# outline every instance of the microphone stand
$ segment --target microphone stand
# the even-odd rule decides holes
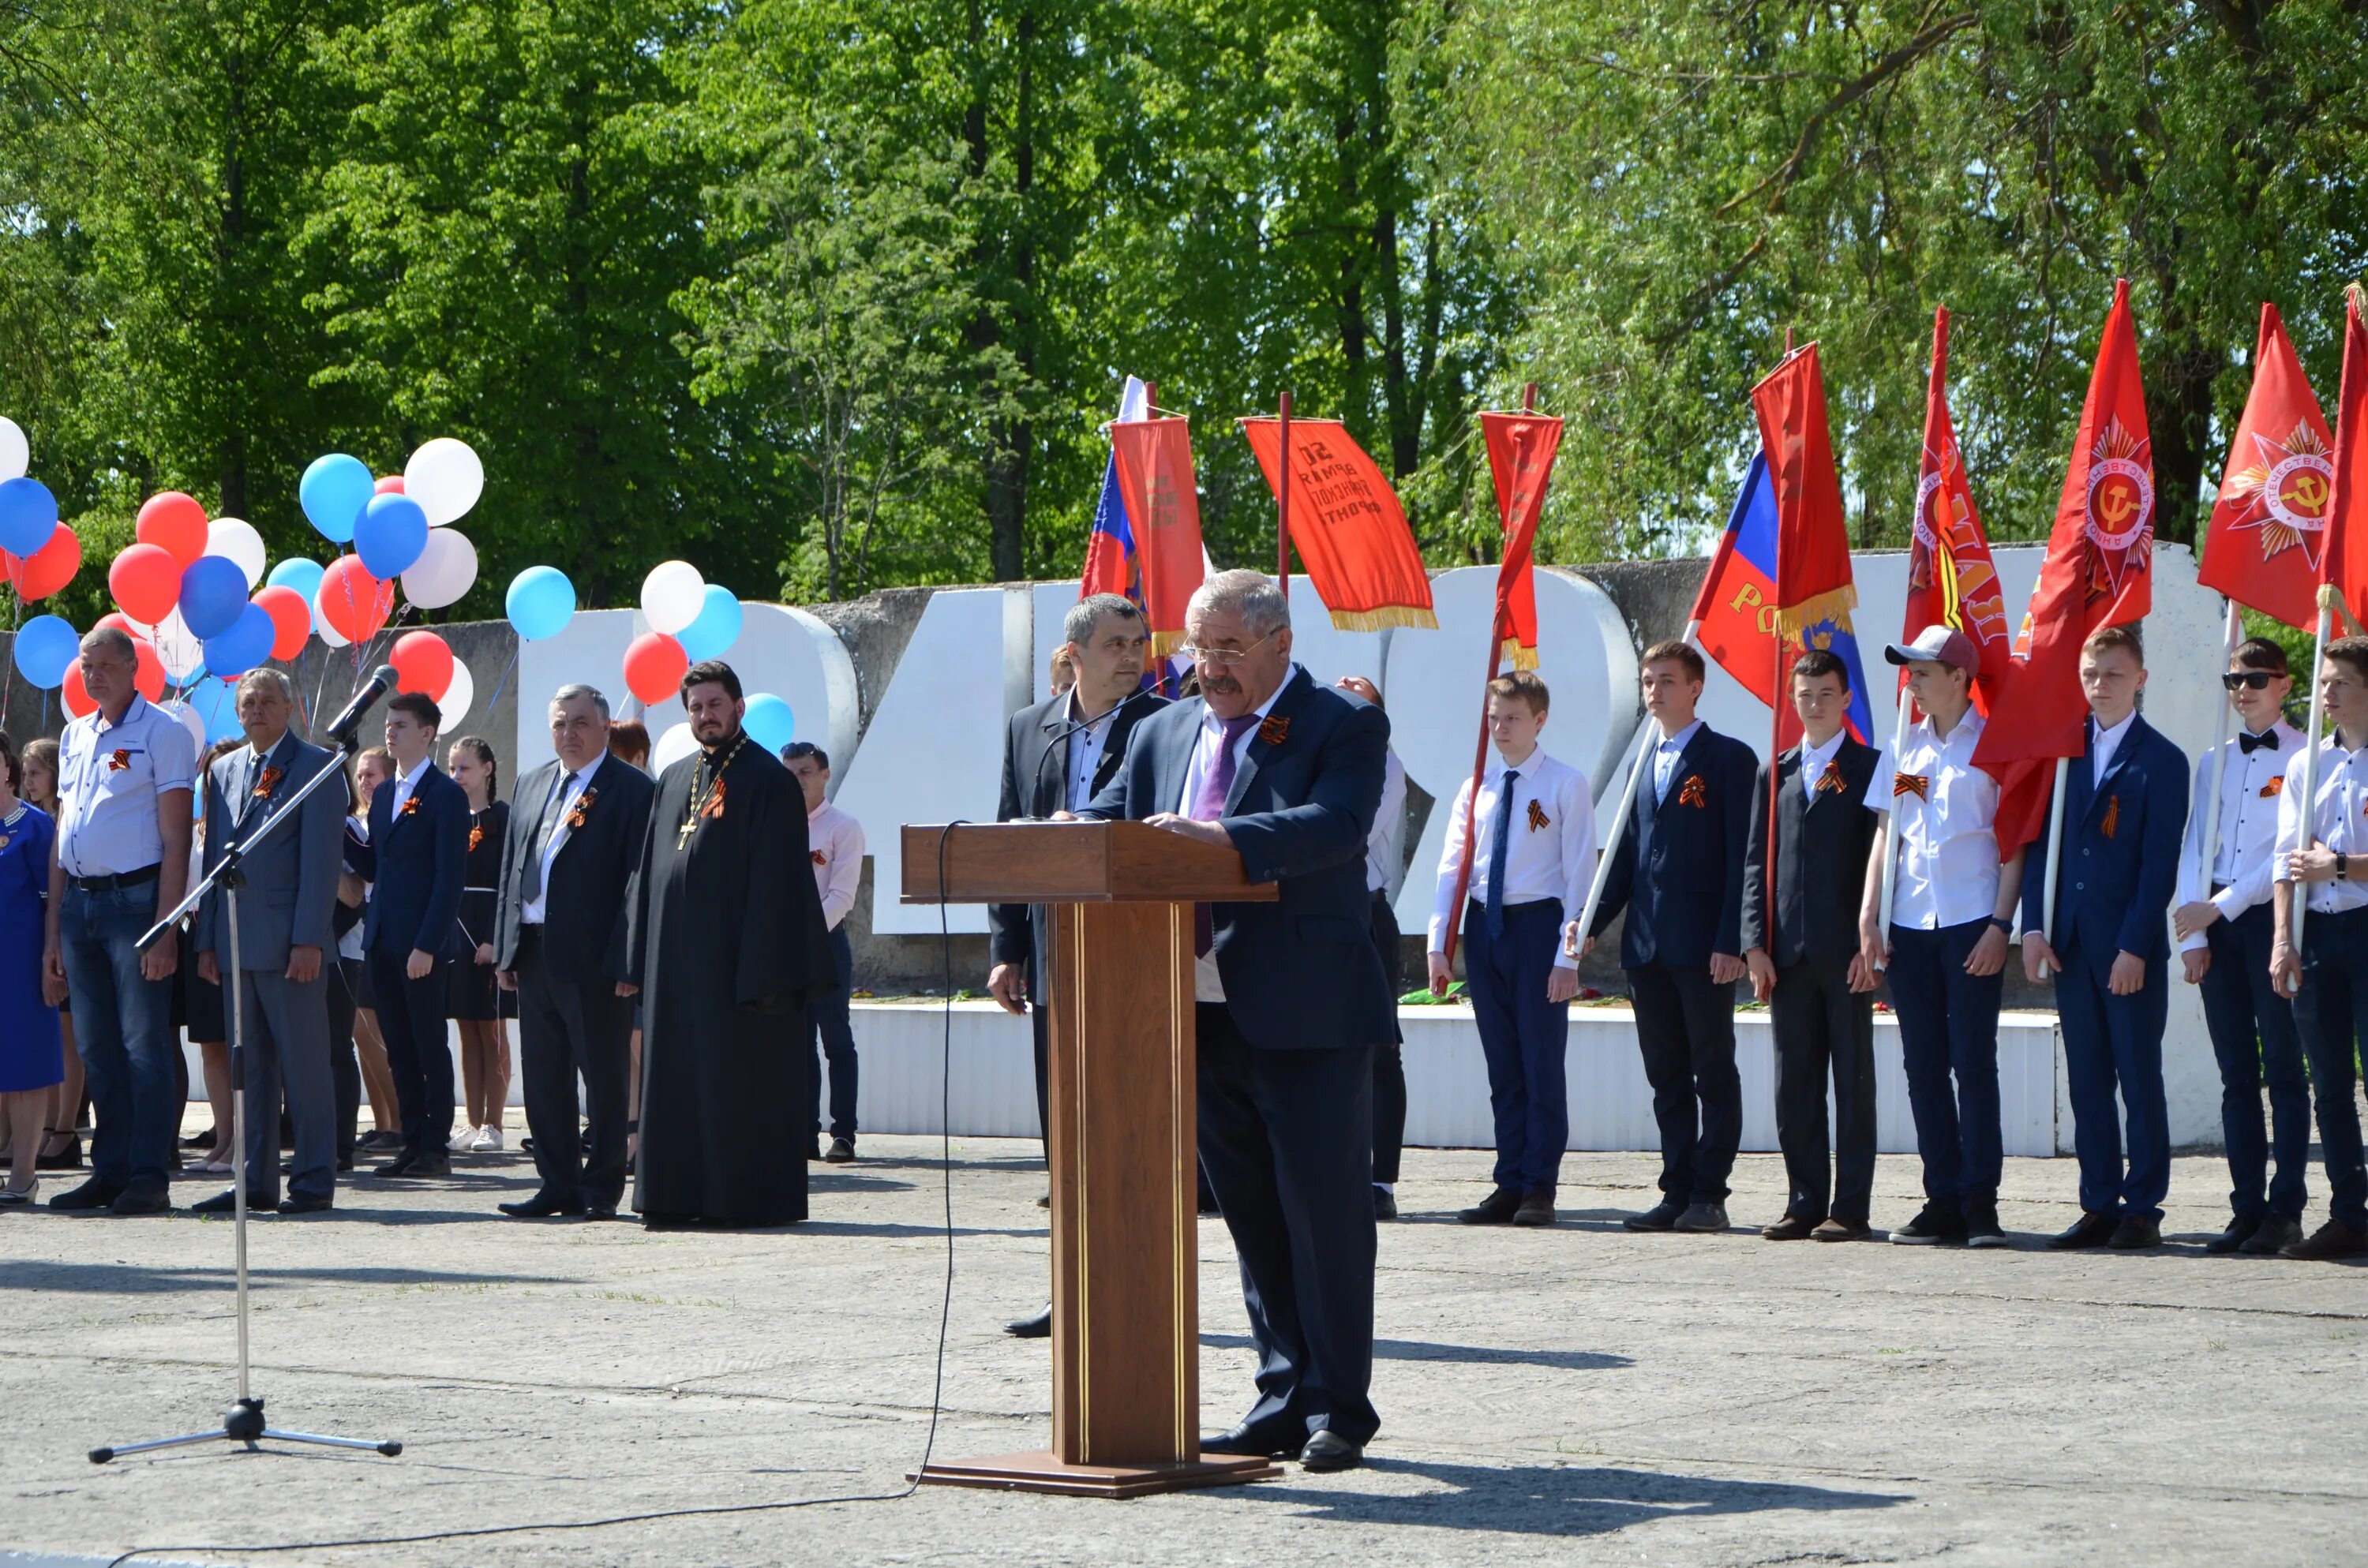
[[[105,1464],[115,1457],[221,1440],[238,1442],[253,1452],[263,1439],[334,1448],[372,1450],[391,1458],[402,1453],[403,1443],[271,1429],[266,1423],[263,1400],[252,1394],[249,1346],[249,1296],[245,1066],[237,901],[245,853],[270,836],[324,780],[343,777],[343,764],[355,749],[354,737],[350,733],[330,736],[336,746],[330,760],[266,818],[243,844],[234,837],[217,866],[137,941],[142,952],[163,938],[217,886],[224,892],[229,941],[228,991],[233,1099],[233,1176],[235,1262],[236,1401],[225,1409],[220,1429],[89,1449],[87,1457],[93,1464]],[[332,950],[324,954],[324,964],[336,961]]]

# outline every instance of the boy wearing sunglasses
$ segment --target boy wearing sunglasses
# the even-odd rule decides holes
[[[2309,1092],[2291,1002],[2271,983],[2269,969],[2273,937],[2274,845],[2288,766],[2301,754],[2305,738],[2283,714],[2294,684],[2287,655],[2278,644],[2258,637],[2239,644],[2222,680],[2242,729],[2218,753],[2218,806],[2208,846],[2204,837],[2214,786],[2212,752],[2199,760],[2180,871],[2182,890],[2173,920],[2186,981],[2198,986],[2223,1085],[2222,1113],[2233,1219],[2205,1251],[2266,1256],[2300,1240],[2309,1141]],[[2269,1136],[2264,1136],[2260,1093],[2266,1078],[2271,1103]]]

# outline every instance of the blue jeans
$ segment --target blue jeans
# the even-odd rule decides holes
[[[814,1117],[814,1132],[821,1131],[823,1056],[829,1062],[829,1102],[832,1138],[854,1141],[857,1131],[858,1060],[849,1011],[852,967],[851,945],[842,924],[829,933],[837,972],[835,987],[816,997],[808,1007],[814,1033],[820,1036],[821,1055],[810,1055],[810,1102]]]
[[[1942,1212],[1959,1212],[1966,1202],[1994,1202],[2002,1174],[2002,1134],[1997,1031],[2004,973],[1975,978],[1963,966],[1989,926],[1986,918],[1930,930],[1894,925],[1890,931],[1893,954],[1887,977],[1896,1017],[1927,1199]]]
[[[62,911],[61,940],[73,1007],[76,1048],[84,1062],[96,1120],[90,1158],[95,1177],[118,1190],[138,1184],[164,1187],[183,1108],[176,1074],[177,1049],[171,1019],[172,982],[145,980],[136,940],[156,920],[158,883],[152,881],[99,892],[85,892],[69,883]]]

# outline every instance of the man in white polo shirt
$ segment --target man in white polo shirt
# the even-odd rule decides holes
[[[68,724],[61,742],[58,826],[49,899],[57,921],[44,952],[47,972],[64,980],[71,993],[77,1050],[84,1062],[96,1116],[91,1179],[51,1200],[52,1209],[126,1216],[169,1210],[168,1164],[182,1109],[176,1092],[170,988],[178,949],[169,938],[141,953],[136,939],[186,894],[192,830],[197,742],[181,722],[147,702],[135,689],[136,648],[125,631],[98,628],[83,637],[78,666],[97,710]]]

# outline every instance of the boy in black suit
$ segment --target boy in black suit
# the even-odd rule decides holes
[[[1748,744],[1713,732],[1694,716],[1706,673],[1702,655],[1689,643],[1672,641],[1645,650],[1640,680],[1645,707],[1659,738],[1635,762],[1649,771],[1638,790],[1583,950],[1575,921],[1565,928],[1565,950],[1588,951],[1604,928],[1627,908],[1621,951],[1662,1142],[1662,1201],[1623,1222],[1634,1231],[1725,1231],[1727,1182],[1740,1141],[1741,1109],[1733,1017],[1735,983],[1744,975],[1740,911],[1756,758]]]
[[[1848,666],[1832,652],[1815,648],[1794,660],[1789,686],[1804,738],[1775,761],[1760,767],[1755,782],[1741,926],[1754,996],[1770,1005],[1776,1059],[1776,1119],[1790,1191],[1785,1215],[1761,1232],[1765,1239],[1840,1241],[1866,1237],[1876,1147],[1872,973],[1861,950],[1855,916],[1880,818],[1863,801],[1881,756],[1843,728],[1850,699]],[[1825,1103],[1829,1062],[1837,1124],[1830,1171]],[[1776,862],[1771,888],[1769,865],[1770,793],[1774,798]]]

